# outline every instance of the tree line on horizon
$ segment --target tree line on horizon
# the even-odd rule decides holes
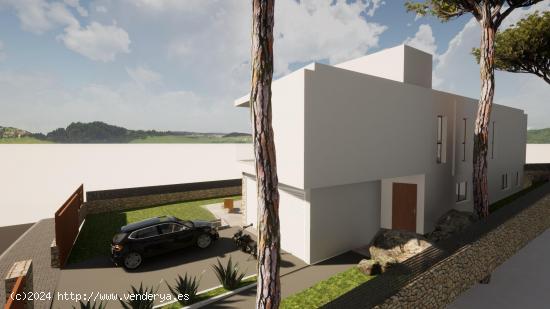
[[[0,138],[12,138],[31,137],[39,140],[57,143],[128,143],[137,139],[144,139],[148,137],[169,136],[182,136],[223,137],[234,137],[249,136],[251,134],[234,132],[226,134],[224,133],[203,133],[183,131],[168,131],[146,130],[133,130],[118,126],[112,125],[99,121],[95,121],[90,123],[74,122],[64,128],[58,128],[48,133],[33,133],[20,129],[8,127],[0,127]]]

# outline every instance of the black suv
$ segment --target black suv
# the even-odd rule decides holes
[[[144,258],[195,245],[202,249],[209,247],[219,236],[217,229],[209,222],[203,221],[189,221],[183,220],[173,217],[156,217],[127,225],[122,227],[120,231],[113,237],[111,247],[111,255],[113,262],[117,265],[121,265],[127,269],[133,270],[137,268],[141,265]]]

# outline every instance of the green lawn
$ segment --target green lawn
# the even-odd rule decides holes
[[[318,308],[337,298],[342,295],[365,282],[366,282],[375,277],[373,276],[367,276],[360,272],[356,267],[353,267],[348,270],[330,277],[326,280],[322,281],[307,289],[284,299],[281,304],[281,308],[290,309],[290,308],[295,309]]]
[[[87,259],[99,256],[108,256],[110,253],[110,245],[112,237],[118,232],[121,226],[153,217],[168,215],[177,217],[181,219],[194,220],[212,220],[216,218],[206,209],[201,206],[205,205],[222,202],[223,198],[173,204],[140,209],[125,211],[100,214],[94,214],[88,215],[69,258],[69,263],[73,263],[83,261]],[[235,199],[240,199],[240,195],[232,198]]]
[[[213,297],[221,295],[230,291],[222,287],[217,288],[204,293],[201,293],[197,295],[197,300],[193,303],[196,303]],[[255,276],[245,279],[240,283],[238,288],[240,288],[251,284],[257,281],[257,278],[258,277]],[[177,302],[161,307],[163,309],[179,309],[183,307],[183,305]]]
[[[40,140],[33,137],[23,137],[19,138],[0,138],[0,144],[50,144],[53,142],[42,140]]]
[[[206,136],[188,136],[168,135],[166,136],[150,136],[143,139],[136,139],[131,141],[130,143],[140,143],[153,144],[157,143],[161,144],[180,143],[200,144],[207,143],[252,143],[251,137],[228,137]]]

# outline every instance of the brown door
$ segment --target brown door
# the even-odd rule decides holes
[[[416,222],[417,184],[393,183],[392,204],[392,229],[404,230],[414,232],[416,232]]]

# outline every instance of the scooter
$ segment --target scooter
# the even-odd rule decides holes
[[[237,247],[237,248],[246,253],[252,254],[251,255],[255,258],[257,258],[257,243],[252,238],[249,234],[245,234],[244,231],[247,228],[253,226],[252,222],[251,224],[244,226],[238,231],[234,234],[233,239]]]

